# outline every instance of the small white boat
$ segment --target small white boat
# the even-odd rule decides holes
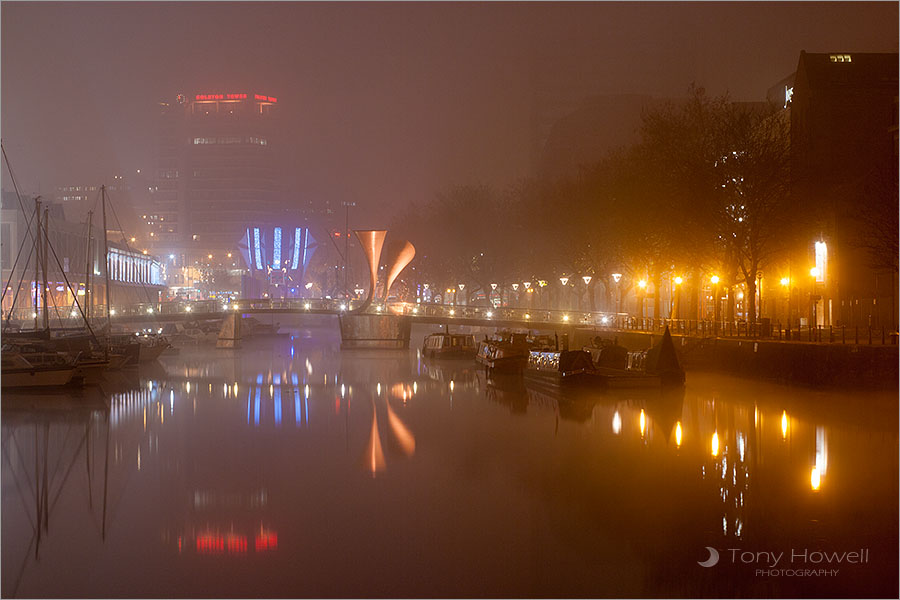
[[[4,352],[2,356],[2,371],[0,371],[0,384],[4,388],[28,388],[65,386],[72,382],[76,369],[74,365],[65,361],[60,357],[56,360],[50,360],[46,357],[39,355],[33,355],[34,363],[18,353]]]

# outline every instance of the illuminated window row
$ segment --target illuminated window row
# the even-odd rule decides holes
[[[246,143],[265,146],[268,143],[266,138],[257,137],[253,136],[249,137],[233,136],[222,136],[218,137],[196,137],[192,140],[194,145],[232,144],[239,144]]]

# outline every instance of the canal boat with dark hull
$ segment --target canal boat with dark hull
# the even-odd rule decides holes
[[[525,379],[541,385],[616,389],[653,388],[684,385],[684,372],[680,364],[674,344],[667,328],[660,342],[648,349],[631,353],[614,342],[601,344],[574,351],[530,351],[524,373]]]
[[[535,380],[554,385],[588,385],[597,384],[594,375],[594,366],[590,353],[583,350],[546,351],[542,350],[530,350],[526,366],[523,373],[526,378]]]
[[[498,338],[481,340],[479,343],[475,358],[477,363],[484,366],[486,370],[504,373],[517,373],[522,371],[526,365],[531,347],[526,333],[511,333],[505,332],[500,334]]]
[[[594,359],[594,372],[596,377],[600,378],[605,386],[609,388],[670,387],[684,386],[685,375],[668,328],[666,328],[660,341],[648,349],[632,352],[625,351],[623,360],[623,349],[616,344],[602,348],[596,353],[589,349]]]
[[[427,336],[424,341],[422,349],[422,353],[426,358],[449,359],[460,359],[471,358],[475,356],[477,348],[474,335],[466,334],[434,333]]]

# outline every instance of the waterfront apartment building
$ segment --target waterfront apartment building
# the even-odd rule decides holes
[[[801,52],[796,72],[771,89],[768,97],[789,111],[791,146],[791,198],[802,209],[803,221],[795,228],[805,239],[791,276],[808,288],[810,322],[823,326],[897,327],[897,180],[898,54],[840,52],[824,53]]]
[[[286,213],[282,184],[281,155],[278,137],[278,98],[250,91],[236,91],[225,93],[199,93],[188,96],[180,94],[173,101],[159,103],[159,132],[156,176],[146,220],[151,232],[151,246],[158,255],[176,256],[179,264],[190,265],[207,259],[208,255],[219,256],[238,252],[238,243],[250,223],[277,223]]]

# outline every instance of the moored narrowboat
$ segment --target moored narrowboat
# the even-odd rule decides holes
[[[477,348],[474,335],[466,334],[434,333],[427,336],[424,341],[422,349],[423,355],[427,358],[470,358],[474,356]]]

